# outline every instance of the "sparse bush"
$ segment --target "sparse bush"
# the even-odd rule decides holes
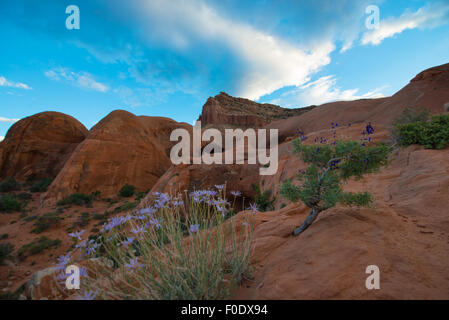
[[[309,215],[303,223],[292,232],[296,235],[302,233],[312,224],[321,212],[338,204],[346,205],[367,206],[372,200],[370,193],[345,193],[342,188],[342,183],[352,177],[361,178],[364,174],[377,171],[379,167],[386,164],[391,147],[384,144],[370,146],[366,142],[352,141],[335,141],[331,144],[324,143],[309,145],[303,144],[300,139],[293,141],[295,153],[299,154],[304,163],[309,164],[308,168],[297,176],[303,184],[299,186],[293,185],[291,179],[280,185],[280,194],[291,201],[301,200],[305,205],[312,209]],[[374,130],[369,123],[364,134],[371,134]]]
[[[14,248],[14,246],[10,243],[3,243],[1,244],[0,245],[0,265],[3,264],[6,259],[10,258],[10,254],[13,252]]]
[[[134,195],[136,191],[136,188],[134,186],[126,184],[127,185],[123,186],[119,192],[119,196],[124,197],[130,197]]]
[[[54,179],[46,178],[48,179],[43,179],[33,184],[30,188],[30,192],[34,193],[41,192],[46,192],[48,187],[49,187],[53,180]]]
[[[17,252],[19,259],[23,260],[27,257],[31,255],[37,254],[43,251],[43,250],[51,248],[56,247],[61,243],[61,240],[57,239],[52,240],[44,236],[32,242],[22,246]]]
[[[56,205],[63,206],[77,205],[80,206],[91,206],[95,198],[95,194],[88,195],[79,193],[75,193],[61,200]]]
[[[47,213],[37,218],[33,225],[36,227],[31,230],[32,234],[33,233],[39,234],[48,229],[53,225],[57,225],[62,218],[57,215],[59,214],[55,213]]]
[[[116,213],[128,211],[133,210],[138,204],[138,202],[125,202],[124,204],[115,208],[114,208],[113,212]]]
[[[0,212],[5,212],[10,213],[16,211],[21,211],[25,206],[25,205],[18,201],[16,197],[12,195],[5,195],[0,197]]]
[[[73,228],[82,227],[84,227],[88,225],[90,221],[90,214],[87,212],[83,212],[74,223],[73,226]]]
[[[165,194],[158,194],[155,205],[123,217],[112,217],[102,229],[100,235],[81,241],[82,231],[69,235],[87,245],[77,247],[82,250],[83,257],[102,257],[111,262],[110,267],[93,266],[87,270],[88,276],[81,279],[85,299],[99,298],[104,299],[228,299],[233,289],[237,286],[248,271],[249,258],[252,239],[253,215],[249,213],[236,225],[234,218],[228,218],[229,203],[215,191],[194,191],[186,207],[179,197],[173,198]],[[63,268],[72,262],[72,257],[78,253],[74,253],[59,258],[59,266]],[[112,277],[112,273],[120,276]]]
[[[13,178],[7,178],[7,179],[1,182],[0,183],[0,192],[6,193],[7,192],[16,191],[20,190],[20,184]]]
[[[260,186],[256,185],[252,185],[253,189],[256,193],[256,195],[254,201],[256,205],[259,210],[264,212],[268,210],[274,210],[273,201],[274,203],[275,199],[271,200],[270,201],[271,194],[271,190],[266,190],[262,193],[261,190]]]
[[[444,149],[449,143],[449,114],[439,115],[433,116],[428,120],[418,120],[407,123],[398,122],[395,126],[394,133],[399,144],[405,146],[416,144],[422,145],[429,149]]]
[[[0,240],[4,240],[8,238],[10,236],[7,234],[1,234],[0,236]]]

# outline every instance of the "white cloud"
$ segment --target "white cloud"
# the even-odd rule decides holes
[[[306,50],[285,40],[260,31],[249,25],[224,17],[202,1],[173,1],[151,0],[149,1],[140,1],[139,12],[143,14],[142,21],[152,25],[147,25],[148,29],[153,29],[155,25],[162,38],[171,42],[173,46],[181,50],[188,48],[192,39],[223,42],[229,48],[242,60],[245,70],[243,79],[239,79],[240,90],[237,94],[246,98],[255,99],[272,92],[285,86],[299,86],[310,80],[310,75],[320,70],[320,68],[330,63],[330,53],[336,48],[331,41],[322,41],[314,47],[310,47]],[[154,37],[154,32],[149,32],[149,37]]]
[[[110,89],[108,86],[102,83],[95,81],[92,75],[86,72],[75,72],[65,68],[60,67],[44,72],[45,76],[52,80],[57,81],[65,80],[82,88],[102,92],[106,92]]]
[[[21,119],[13,119],[2,117],[0,117],[0,122],[9,123],[14,123],[20,120]]]
[[[448,23],[449,19],[449,4],[438,3],[433,5],[426,6],[419,9],[415,12],[405,12],[400,17],[383,19],[381,17],[379,28],[368,32],[364,33],[361,42],[364,45],[370,44],[374,45],[378,45],[385,39],[401,33],[406,30],[420,28],[420,29],[431,28]]]
[[[313,105],[322,105],[320,104],[336,101],[347,101],[360,99],[377,98],[385,97],[381,92],[382,88],[376,89],[363,94],[358,94],[359,89],[351,89],[343,90],[337,86],[337,79],[333,75],[321,77],[317,80],[298,87],[285,93],[278,99],[271,102],[280,104],[286,107],[295,107]]]
[[[28,90],[32,89],[31,87],[26,84],[19,82],[14,82],[6,79],[5,77],[1,76],[0,77],[0,86],[11,87],[23,89]]]
[[[2,136],[0,136],[0,142],[4,140],[4,137]]]

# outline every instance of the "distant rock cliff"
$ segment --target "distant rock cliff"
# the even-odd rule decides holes
[[[219,93],[221,94],[209,98],[203,107],[202,113],[199,118],[203,126],[209,126],[220,127],[224,125],[234,127],[261,127],[276,119],[284,119],[293,116],[302,114],[313,109],[315,106],[297,109],[287,109],[271,104],[262,104],[246,99],[233,97],[223,92]]]

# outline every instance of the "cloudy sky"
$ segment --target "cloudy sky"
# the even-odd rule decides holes
[[[44,111],[60,111],[74,116],[89,128],[112,110],[124,109],[139,115],[165,116],[191,123],[196,119],[205,100],[221,91],[262,102],[276,103],[284,107],[300,107],[332,101],[387,96],[402,88],[415,75],[424,69],[449,62],[449,1],[399,0],[323,0],[283,1],[255,0],[251,1],[231,0],[210,1],[202,0],[46,0],[17,0],[0,2],[0,140],[15,121],[32,114]],[[67,5],[77,5],[80,10],[80,30],[66,29]],[[378,29],[368,29],[365,22],[369,16],[365,9],[371,5],[377,6],[381,15]]]

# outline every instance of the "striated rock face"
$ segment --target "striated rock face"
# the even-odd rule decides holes
[[[219,128],[224,125],[234,127],[245,127],[258,128],[270,122],[275,119],[281,119],[302,114],[312,109],[312,107],[297,109],[290,109],[282,108],[276,105],[268,104],[262,104],[246,99],[232,97],[222,91],[219,95],[209,98],[203,107],[202,113],[199,118],[203,126],[212,126],[215,128]]]
[[[4,141],[0,145],[0,178],[13,177],[19,180],[34,179],[52,178],[56,176],[77,146],[84,140],[88,132],[86,128],[78,121],[72,117],[58,112],[44,112],[23,119],[14,124],[10,129],[7,134]]]
[[[169,151],[172,145],[169,141],[169,135],[174,128],[183,127],[187,129],[192,128],[187,124],[181,124],[169,119],[157,117],[138,117],[128,112],[119,110],[111,113],[91,129],[88,136],[73,154],[50,187],[44,199],[44,204],[51,204],[62,198],[74,193],[83,193],[88,194],[99,190],[102,196],[108,197],[117,195],[119,190],[126,184],[134,185],[140,191],[149,190],[170,166]]]

